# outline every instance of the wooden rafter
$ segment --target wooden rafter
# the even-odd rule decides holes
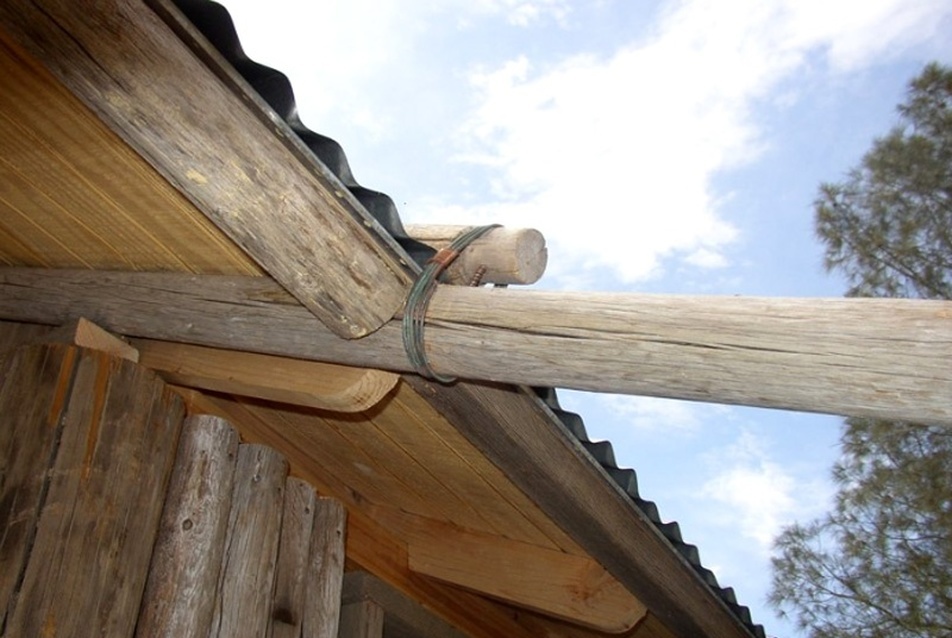
[[[1,28],[20,46],[25,48],[196,205],[213,222],[339,337],[360,337],[377,329],[399,310],[412,277],[393,244],[371,229],[376,225],[331,173],[308,153],[283,121],[269,116],[270,111],[223,61],[214,71],[215,52],[198,57],[156,13],[141,2],[44,0],[40,2],[13,0],[0,5]],[[167,17],[178,14],[170,3],[156,2]]]

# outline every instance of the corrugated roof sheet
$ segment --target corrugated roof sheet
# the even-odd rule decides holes
[[[409,237],[402,224],[398,210],[391,198],[385,194],[363,187],[355,180],[343,150],[337,142],[304,126],[299,117],[290,81],[283,73],[249,59],[244,52],[230,15],[224,7],[210,0],[175,0],[177,6],[300,138],[352,193],[367,210],[420,265],[434,253],[431,249]],[[605,441],[590,441],[583,420],[579,415],[561,409],[554,388],[537,388],[536,392],[588,452],[594,462],[601,466],[670,543],[673,550],[683,556],[714,594],[720,597],[739,620],[758,638],[765,638],[762,625],[752,623],[749,608],[738,603],[733,588],[720,586],[713,572],[702,565],[697,546],[684,542],[678,523],[661,521],[657,504],[641,497],[635,470],[618,467],[611,442]]]

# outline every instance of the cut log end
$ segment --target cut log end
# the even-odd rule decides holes
[[[445,277],[447,284],[469,285],[478,277],[478,283],[505,285],[527,285],[537,282],[544,273],[547,263],[547,253],[545,237],[536,229],[516,229],[500,227],[492,230],[466,248],[447,270]],[[472,227],[448,225],[407,225],[406,230],[411,237],[437,250],[448,246],[457,236]]]

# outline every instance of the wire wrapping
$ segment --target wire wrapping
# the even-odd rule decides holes
[[[409,291],[402,321],[402,333],[404,349],[413,368],[421,376],[444,383],[453,383],[457,378],[442,375],[433,370],[426,356],[424,336],[425,317],[430,300],[438,285],[438,278],[459,255],[471,243],[499,225],[494,224],[471,228],[457,236],[447,248],[442,249],[427,262],[419,277]]]

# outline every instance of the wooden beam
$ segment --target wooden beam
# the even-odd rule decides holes
[[[482,289],[445,286],[438,288],[429,308],[426,342],[431,364],[440,372],[469,379],[663,397],[952,425],[952,365],[952,302],[897,299],[788,299],[620,294],[552,293],[527,290]],[[399,323],[393,320],[373,335],[357,342],[337,341],[271,281],[255,278],[0,269],[0,318],[57,324],[81,314],[118,333],[393,370],[408,370]]]
[[[360,412],[372,408],[393,389],[400,377],[394,373],[297,359],[146,339],[134,339],[132,345],[138,350],[141,364],[155,370],[168,382],[178,385],[339,412]]]
[[[373,230],[379,227],[332,174],[307,149],[168,1],[151,2],[162,17],[139,1],[13,0],[0,4],[0,21],[6,34],[46,65],[53,74],[183,193],[224,232],[338,336],[353,338],[371,333],[391,318],[400,309],[412,278],[394,243]]]
[[[478,275],[481,282],[504,285],[532,284],[539,280],[544,273],[547,263],[547,250],[544,236],[536,229],[498,227],[471,243],[446,270],[445,276],[448,283],[467,285]],[[474,227],[453,225],[417,225],[407,224],[405,228],[409,236],[437,250],[448,247],[455,238]]]
[[[464,529],[432,519],[407,514],[383,516],[387,524],[399,529],[407,541],[409,570],[509,603],[606,633],[621,633],[629,630],[644,617],[647,608],[594,560],[490,534]]]

